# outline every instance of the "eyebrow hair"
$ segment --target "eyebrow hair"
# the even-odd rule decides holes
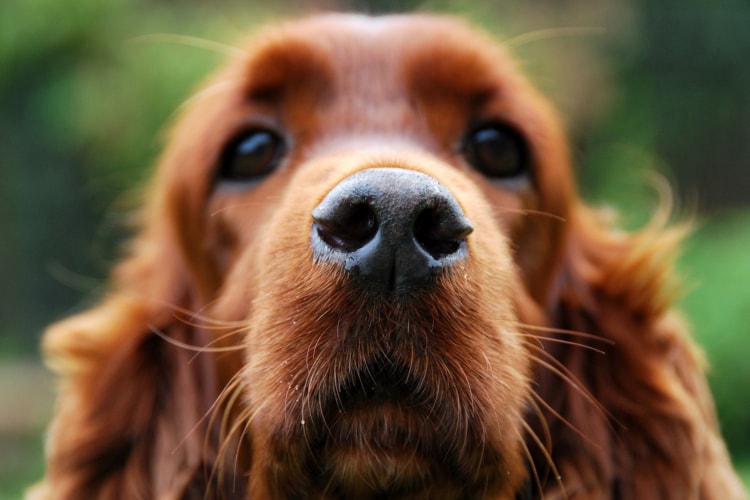
[[[303,89],[322,94],[329,93],[333,89],[334,71],[329,57],[322,49],[311,44],[308,38],[289,36],[270,40],[255,53],[246,67],[245,74],[248,82],[245,91],[246,96],[251,100],[269,102],[274,102],[293,89]]]

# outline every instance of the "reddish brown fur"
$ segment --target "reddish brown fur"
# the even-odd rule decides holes
[[[613,231],[576,195],[564,134],[552,108],[525,81],[503,50],[458,21],[427,16],[389,17],[322,16],[276,27],[259,36],[196,97],[174,131],[143,212],[142,227],[126,259],[117,267],[109,293],[97,307],[51,327],[43,347],[63,380],[57,412],[50,433],[46,478],[33,492],[49,498],[369,498],[379,494],[417,498],[738,498],[744,496],[718,432],[700,357],[669,305],[670,258],[682,231],[657,224],[631,236]],[[442,276],[435,286],[406,298],[379,297],[349,286],[346,274],[333,265],[314,262],[310,245],[311,211],[335,185],[355,171],[391,165],[427,173],[449,188],[475,227],[468,239],[470,258]],[[456,148],[470,124],[487,117],[513,125],[527,138],[534,162],[534,188],[510,189],[489,181],[466,164]],[[232,189],[214,183],[217,158],[224,144],[247,123],[274,126],[293,139],[283,166],[251,189]],[[341,388],[370,362],[384,356],[409,370],[412,407],[389,403],[340,407]]]

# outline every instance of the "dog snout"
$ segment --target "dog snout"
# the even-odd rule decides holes
[[[399,168],[372,168],[352,174],[335,186],[312,212],[313,222],[311,240],[316,261],[337,262],[369,290],[389,292],[407,292],[429,285],[439,273],[468,257],[466,238],[474,229],[453,194],[435,178],[416,171]]]

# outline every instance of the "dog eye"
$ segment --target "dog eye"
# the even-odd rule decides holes
[[[264,176],[269,173],[278,165],[284,149],[282,139],[276,134],[266,130],[251,130],[240,135],[228,144],[222,154],[220,161],[219,176],[222,180],[237,181],[248,180]]]
[[[498,178],[508,178],[517,177],[525,173],[528,168],[528,156],[526,144],[520,134],[512,128],[502,125],[490,125],[475,129],[468,134],[464,146],[464,153],[468,162],[477,169],[489,177]]]

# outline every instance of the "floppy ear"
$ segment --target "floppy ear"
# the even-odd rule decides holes
[[[690,339],[684,321],[670,309],[676,290],[672,275],[677,246],[688,231],[686,226],[667,227],[668,209],[658,213],[649,225],[632,235],[610,229],[605,219],[581,203],[571,209],[563,262],[557,276],[558,290],[547,306],[557,340],[545,342],[536,355],[542,360],[536,374],[538,392],[549,407],[543,410],[545,425],[537,422],[536,433],[554,436],[549,451],[567,495],[595,498],[742,498],[742,489],[733,472],[723,442],[719,436],[713,404],[703,372],[703,358]],[[539,451],[535,461],[540,471],[550,466],[548,458]]]
[[[56,498],[150,498],[182,495],[194,485],[199,492],[204,481],[221,479],[221,471],[214,470],[219,443],[213,419],[209,414],[226,381],[216,372],[215,355],[183,346],[208,346],[210,330],[197,327],[185,311],[199,311],[219,284],[206,249],[192,242],[206,241],[198,233],[205,232],[204,215],[205,186],[200,173],[188,171],[197,163],[206,161],[207,152],[189,149],[190,137],[174,141],[166,153],[142,217],[142,229],[130,248],[128,257],[116,267],[108,293],[98,306],[52,326],[45,334],[43,347],[51,367],[63,378],[55,417],[49,432],[48,463],[45,482],[36,492]],[[222,366],[240,366],[239,353],[222,353]],[[189,177],[193,187],[186,187],[175,180],[177,166],[183,177]],[[235,482],[240,489],[244,481]]]

